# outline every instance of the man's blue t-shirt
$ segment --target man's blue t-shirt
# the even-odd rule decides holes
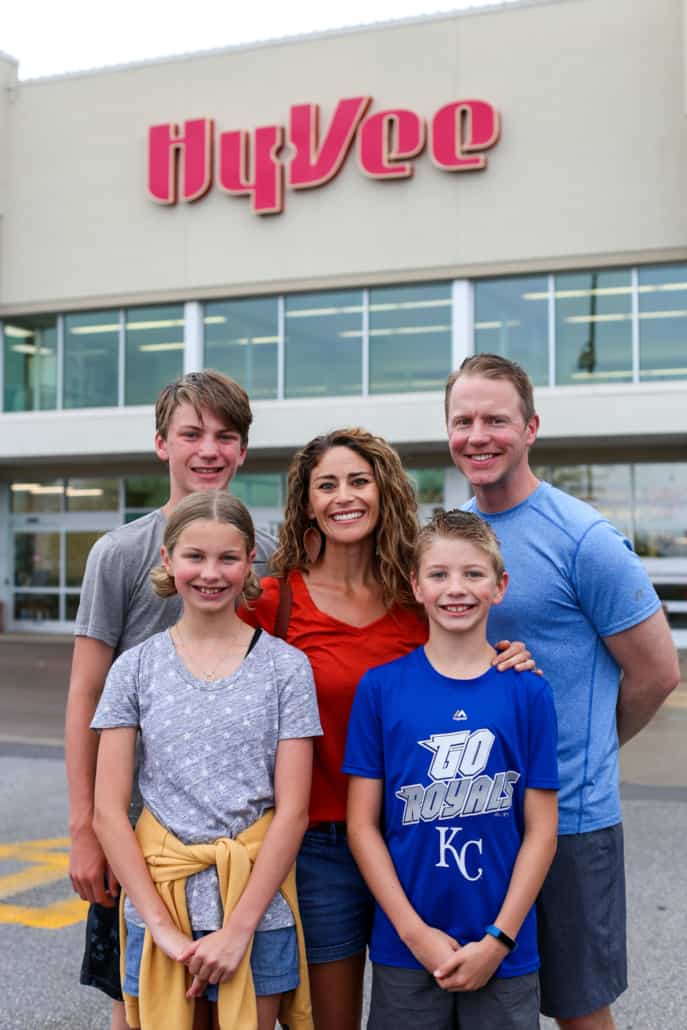
[[[384,780],[384,836],[398,876],[412,906],[426,922],[454,936],[462,944],[483,938],[486,926],[494,922],[505,897],[524,832],[523,800],[526,788],[557,789],[556,720],[551,690],[545,680],[530,673],[488,671],[473,680],[451,679],[435,671],[421,647],[402,658],[367,672],[360,682],[351,713],[343,771],[350,774]],[[372,961],[397,967],[421,968],[382,910],[376,906],[370,949]],[[517,937],[517,948],[505,957],[496,975],[502,977],[518,976],[538,968],[535,909],[530,910]]]
[[[620,669],[601,639],[635,626],[657,611],[660,603],[642,565],[626,539],[591,506],[543,482],[522,504],[502,513],[482,513],[473,498],[466,507],[490,523],[499,540],[510,579],[504,600],[489,613],[488,639],[524,639],[551,684],[556,705],[559,733],[559,833],[564,834],[587,832],[613,825],[621,820],[616,719]]]

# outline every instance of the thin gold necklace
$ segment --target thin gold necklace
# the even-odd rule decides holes
[[[216,663],[211,670],[207,671],[198,664],[198,659],[188,647],[185,643],[178,622],[174,627],[175,632],[182,650],[186,655],[194,664],[200,673],[202,678],[207,681],[212,682],[221,677],[217,677],[217,672],[223,662],[233,655],[239,654],[243,654],[243,649],[240,651],[231,650],[221,655],[220,659]]]

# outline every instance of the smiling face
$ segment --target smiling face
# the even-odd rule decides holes
[[[185,402],[176,408],[170,420],[166,438],[157,433],[155,440],[155,447],[158,457],[169,463],[170,483],[170,500],[172,507],[193,491],[207,489],[224,489],[245,460],[246,448],[241,439],[239,432],[226,425],[205,408],[199,416],[192,404]]]
[[[457,379],[450,394],[447,415],[450,452],[455,465],[466,476],[474,490],[481,508],[486,511],[505,510],[518,504],[530,494],[538,482],[529,467],[529,450],[536,438],[539,422],[537,415],[526,421],[523,415],[520,399],[514,385],[506,379],[494,379],[477,376],[464,376]]]
[[[308,495],[308,517],[314,520],[328,541],[344,544],[359,543],[373,534],[378,522],[380,511],[380,497],[372,466],[356,452],[345,446],[335,446],[326,451],[311,473]]]
[[[439,535],[435,535],[423,550],[416,575],[411,573],[411,580],[416,600],[424,607],[431,626],[444,631],[455,632],[482,631],[492,605],[500,603],[507,587],[507,573],[498,578],[492,559],[487,552],[468,540]]]
[[[186,607],[214,614],[231,608],[241,593],[255,554],[254,550],[248,553],[245,537],[235,526],[214,520],[196,519],[183,529],[171,553],[162,548],[162,559],[167,571],[174,579],[176,588]]]

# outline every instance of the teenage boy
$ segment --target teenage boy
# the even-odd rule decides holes
[[[75,641],[67,706],[65,742],[72,845],[69,874],[74,890],[90,904],[81,982],[98,987],[113,999],[112,1030],[126,1030],[119,976],[119,957],[116,900],[119,888],[92,828],[94,783],[99,736],[89,729],[110,665],[120,653],[174,624],[180,614],[179,598],[163,600],[155,595],[149,583],[149,570],[158,563],[166,518],[183,497],[202,489],[224,489],[244,462],[252,416],[248,395],[238,383],[213,370],[188,374],[163,389],[156,402],[155,452],[169,466],[170,496],[165,506],[100,538],[92,548],[87,561],[76,622]],[[275,544],[269,535],[256,529],[256,572],[263,575]]]
[[[677,657],[660,603],[632,546],[594,508],[537,479],[529,466],[529,451],[537,436],[540,421],[534,409],[532,384],[522,368],[498,355],[480,354],[466,359],[447,381],[445,407],[450,451],[455,465],[468,478],[475,495],[467,507],[489,522],[498,536],[512,581],[507,598],[490,616],[489,633],[516,638],[522,632],[552,686],[558,716],[560,793],[558,850],[540,897],[538,914],[542,1011],[568,1030],[614,1030],[610,1005],[627,985],[624,866],[617,749],[647,724],[679,679]]]
[[[350,719],[344,770],[349,774],[348,838],[352,852],[377,902],[370,948],[374,968],[369,1030],[415,1030],[420,1026],[451,1030],[460,1025],[480,1030],[536,1030],[539,1025],[535,900],[556,848],[557,804],[556,719],[549,685],[534,673],[496,672],[491,664],[495,653],[485,636],[489,610],[501,602],[508,584],[496,538],[485,522],[467,512],[438,513],[419,536],[411,578],[415,597],[425,608],[429,625],[429,642],[409,655],[368,672],[359,684]]]

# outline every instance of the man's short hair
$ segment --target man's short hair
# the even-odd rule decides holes
[[[534,404],[532,383],[524,369],[516,363],[498,355],[489,353],[480,353],[464,359],[458,370],[452,372],[447,381],[445,392],[445,416],[447,422],[451,391],[456,381],[461,378],[470,376],[491,379],[504,379],[512,383],[518,395],[524,420],[527,424],[536,414]]]
[[[164,387],[158,396],[155,408],[156,430],[162,438],[166,439],[171,419],[175,410],[183,403],[190,403],[200,418],[204,409],[210,412],[227,427],[239,433],[243,445],[247,445],[249,429],[253,418],[247,393],[239,383],[217,371],[211,369],[198,372],[190,372]]]

